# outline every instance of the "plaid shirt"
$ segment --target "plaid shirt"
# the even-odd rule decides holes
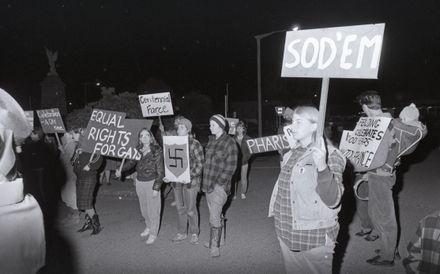
[[[224,132],[217,140],[214,136],[210,136],[209,141],[206,147],[205,161],[203,169],[203,176],[202,191],[209,193],[213,191],[215,184],[223,186],[227,194],[230,192],[232,177],[237,167],[238,150],[235,140]]]
[[[274,206],[274,216],[276,232],[278,236],[291,250],[298,251],[305,251],[317,247],[326,245],[326,235],[335,242],[339,231],[339,224],[337,223],[331,227],[308,230],[295,230],[293,227],[293,220],[291,202],[290,186],[289,186],[292,169],[299,159],[310,147],[305,148],[298,148],[294,150],[292,155],[282,167],[278,181],[278,191]],[[333,176],[331,177],[333,181],[331,185],[333,189],[333,199],[326,198],[325,200],[333,200],[330,207],[334,207],[339,204],[343,191],[342,178],[342,174],[345,165],[345,161],[339,153],[334,152],[329,155],[327,164]]]
[[[407,248],[408,252],[408,257],[403,262],[406,269],[407,273],[428,273],[432,274],[436,273],[440,273],[440,211],[437,211],[425,217],[420,221],[419,226],[414,237],[409,243]],[[416,270],[412,269],[412,265],[417,266]]]
[[[189,145],[190,167],[191,187],[200,187],[201,178],[202,174],[204,159],[204,157],[203,148],[199,141],[195,139],[190,135],[189,138]]]

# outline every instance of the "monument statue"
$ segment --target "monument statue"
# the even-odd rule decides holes
[[[57,74],[55,62],[57,61],[58,55],[58,51],[52,52],[54,51],[51,51],[47,48],[45,48],[50,68],[49,72],[47,74],[48,76],[53,75],[57,76],[59,74]]]

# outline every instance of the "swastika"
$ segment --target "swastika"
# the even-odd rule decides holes
[[[178,167],[178,162],[180,162],[180,168],[184,168],[183,161],[183,157],[179,157],[178,154],[181,154],[177,152],[183,152],[184,150],[185,149],[177,148],[168,148],[168,157],[170,160],[174,160],[174,164],[171,164],[168,166],[173,167]],[[174,150],[174,154],[172,157],[171,154],[171,150]]]

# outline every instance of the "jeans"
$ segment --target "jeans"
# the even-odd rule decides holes
[[[138,196],[139,200],[140,207],[141,213],[145,220],[146,227],[150,229],[150,235],[157,236],[159,229],[160,223],[161,201],[161,197],[160,193],[155,197],[153,197],[153,188],[154,180],[145,182],[136,180],[136,192]]]
[[[395,176],[380,176],[375,174],[369,173],[369,177],[368,181],[369,191],[368,212],[374,228],[380,237],[379,239],[382,245],[380,254],[383,260],[394,260],[394,256],[397,245],[397,233],[398,233],[392,189],[396,180]]]
[[[221,216],[223,207],[225,204],[227,200],[227,195],[223,187],[217,184],[214,186],[214,190],[210,193],[206,193],[206,198],[209,211],[210,215],[209,220],[211,227],[220,227],[222,226],[221,221]]]
[[[198,212],[196,207],[196,203],[198,191],[198,187],[187,188],[187,186],[177,182],[175,188],[174,186],[174,191],[176,206],[178,216],[178,220],[177,225],[178,233],[183,234],[187,234],[187,225],[189,222],[189,234],[199,234],[199,226],[198,228],[199,219]]]
[[[325,273],[332,274],[332,265],[335,243],[329,238],[324,246],[317,247],[306,251],[295,252],[290,250],[284,242],[279,238],[278,239],[280,243],[281,251],[285,267],[286,273],[309,273],[318,274]]]

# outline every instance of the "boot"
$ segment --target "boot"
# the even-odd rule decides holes
[[[210,232],[210,253],[211,257],[219,257],[220,255],[219,249],[220,245],[221,235],[222,231],[222,227],[211,227]]]
[[[83,232],[87,230],[89,230],[93,228],[92,225],[92,221],[88,214],[86,214],[85,217],[85,222],[83,226],[81,227],[83,228],[78,229],[77,232]]]
[[[98,215],[96,214],[94,214],[91,221],[92,225],[93,231],[91,234],[91,235],[95,235],[99,233],[102,229],[100,224]]]

